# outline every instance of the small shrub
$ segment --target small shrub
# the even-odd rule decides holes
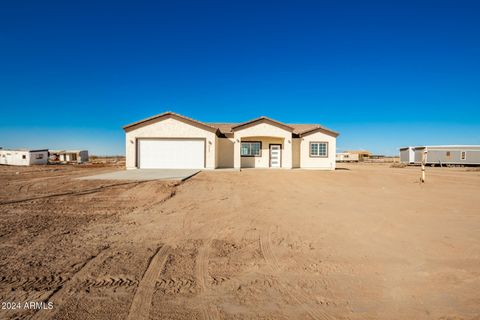
[[[393,162],[390,166],[390,168],[403,168],[407,167],[407,164],[398,162],[394,163]]]

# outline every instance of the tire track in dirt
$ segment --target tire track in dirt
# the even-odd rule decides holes
[[[170,247],[164,244],[161,248],[159,248],[151,259],[143,276],[135,293],[127,318],[127,320],[136,320],[149,319],[152,298],[157,281],[169,257]]]
[[[127,277],[106,277],[103,279],[85,279],[82,283],[82,287],[85,287],[86,289],[95,288],[108,288],[129,287],[136,286],[139,284],[138,280]]]
[[[208,273],[208,267],[211,245],[213,238],[208,239],[204,245],[199,249],[197,258],[196,269],[196,278],[200,288],[200,293],[204,295],[208,292],[208,285],[207,280],[209,276]],[[204,320],[212,320],[219,319],[218,312],[209,306],[205,303],[203,303],[202,308],[202,312]]]
[[[134,182],[129,182],[121,183],[106,185],[90,189],[77,191],[71,191],[60,193],[51,194],[40,196],[21,199],[4,201],[0,201],[0,205],[5,205],[18,203],[31,201],[35,200],[46,199],[56,197],[67,196],[67,195],[71,196],[91,194],[94,193],[99,192],[107,188],[122,186],[129,185],[133,184],[136,185],[147,182],[149,181],[136,181]]]
[[[315,320],[331,320],[336,319],[321,310],[312,306],[309,298],[304,293],[297,289],[289,287],[285,284],[279,279],[278,283],[284,293],[291,297],[309,316]],[[274,254],[271,248],[271,231],[269,230],[266,232],[262,232],[260,236],[260,246],[263,257],[274,274],[278,274],[282,272],[281,271],[277,257]]]
[[[26,278],[10,276],[4,276],[0,277],[0,286],[11,286],[20,287],[24,290],[28,291],[37,290],[42,290],[50,288],[55,288],[62,285],[66,282],[70,280],[70,278],[66,276],[58,275],[49,275],[51,276],[33,277],[26,277]]]
[[[196,278],[200,288],[200,294],[204,294],[202,295],[207,296],[210,290],[209,281],[210,276],[208,272],[208,265],[210,258],[210,253],[213,240],[214,236],[210,237],[198,251],[197,261],[195,273]],[[208,304],[208,303],[204,297],[202,307],[203,320],[215,320],[220,319],[220,315],[217,309]],[[220,278],[213,278],[213,283],[219,283],[225,281]],[[224,228],[217,236],[224,233],[225,229]]]
[[[83,275],[86,270],[101,256],[110,248],[107,246],[100,250],[97,254],[93,255],[83,262],[79,267],[78,271],[71,277],[69,281],[64,284],[59,286],[48,295],[44,300],[45,304],[51,301],[57,307],[50,310],[40,309],[33,315],[31,319],[36,320],[40,320],[49,319],[53,318],[60,308],[70,296],[71,291],[74,289],[78,281]]]

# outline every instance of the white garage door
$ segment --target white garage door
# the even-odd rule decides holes
[[[202,139],[139,139],[139,167],[144,169],[163,168],[188,168],[197,169],[204,168],[205,164],[205,141]]]

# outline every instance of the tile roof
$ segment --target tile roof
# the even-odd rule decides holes
[[[277,121],[264,116],[246,122],[238,123],[209,123],[201,122],[191,118],[169,111],[135,122],[127,125],[122,128],[127,129],[135,126],[146,123],[153,120],[167,116],[172,116],[182,118],[191,122],[213,129],[218,130],[221,134],[225,134],[232,133],[234,128],[252,123],[256,121],[265,120],[271,121],[292,129],[293,134],[300,135],[316,130],[322,130],[338,135],[338,133],[320,125],[316,124],[290,124]]]
[[[322,129],[336,134],[338,133],[334,131],[317,124],[293,124],[285,123],[285,125],[293,128],[293,133],[296,134],[300,134],[308,132],[313,130],[320,129]],[[232,128],[237,126],[242,123],[206,123],[206,124],[219,129],[220,132],[224,134],[229,133],[233,133]]]

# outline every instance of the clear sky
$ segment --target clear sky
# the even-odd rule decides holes
[[[319,123],[340,132],[337,149],[369,149],[375,153],[396,154],[399,146],[430,144],[480,144],[480,1],[271,1],[0,1],[0,146],[36,148],[85,148],[96,154],[124,154],[123,125],[169,110],[206,122],[241,122],[263,115],[289,123]]]

